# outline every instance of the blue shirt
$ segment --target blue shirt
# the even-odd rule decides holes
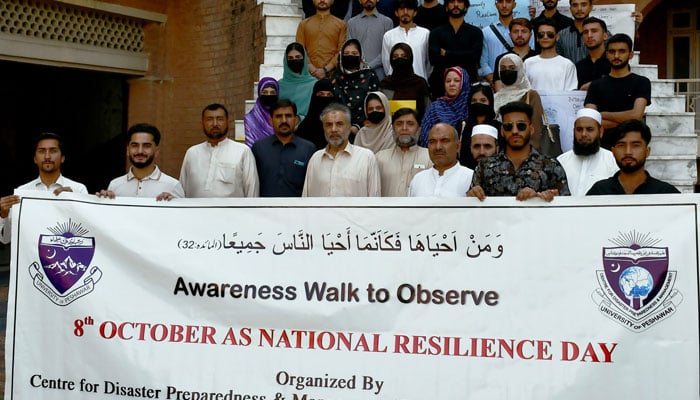
[[[283,144],[273,135],[257,140],[252,147],[252,151],[255,157],[260,184],[260,197],[301,197],[308,161],[316,150],[315,144],[294,135],[289,143]]]
[[[482,77],[493,73],[496,58],[500,55],[508,51],[500,40],[493,31],[489,25],[482,28],[483,38],[483,47],[480,60],[480,67],[478,73]],[[512,49],[513,43],[509,33],[509,27],[503,25],[499,19],[494,25]],[[534,48],[534,34],[531,35],[529,44],[530,48]]]

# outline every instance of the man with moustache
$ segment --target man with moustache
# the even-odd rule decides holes
[[[324,149],[316,151],[309,161],[302,193],[302,197],[377,197],[381,195],[380,175],[375,156],[372,151],[349,143],[351,120],[350,111],[347,106],[337,103],[332,103],[324,109],[321,115],[324,131],[328,144]]]
[[[467,191],[472,180],[473,170],[458,164],[458,154],[461,144],[457,130],[449,124],[443,123],[436,123],[429,132],[428,141],[428,151],[434,168],[417,173],[411,182],[408,193],[409,197],[465,197]]]
[[[595,109],[602,114],[602,125],[605,131],[600,145],[609,150],[615,142],[607,136],[614,133],[614,129],[621,123],[630,119],[642,120],[645,109],[651,102],[651,84],[649,78],[632,73],[629,68],[629,61],[633,56],[631,38],[624,34],[616,34],[609,39],[606,45],[606,56],[611,65],[610,73],[602,78],[592,81],[584,101],[585,107]]]
[[[583,21],[583,36],[585,44],[588,50],[588,55],[583,59],[576,63],[577,76],[580,90],[588,90],[592,81],[603,77],[610,72],[611,66],[605,54],[605,42],[608,38],[607,25],[603,20],[594,17],[590,17]]]
[[[614,156],[610,151],[600,148],[600,142],[602,117],[597,111],[589,108],[582,108],[577,112],[574,127],[574,138],[573,149],[557,157],[557,161],[562,165],[566,173],[568,183],[572,196],[584,196],[595,182],[612,176],[618,169]]]
[[[596,182],[586,195],[648,194],[680,193],[680,191],[672,185],[654,178],[645,170],[645,162],[650,153],[651,132],[649,128],[641,121],[635,119],[622,122],[614,134],[615,143],[611,150],[620,169],[612,177]]]
[[[432,98],[436,99],[444,95],[444,72],[446,68],[457,66],[464,68],[469,74],[470,82],[476,82],[478,78],[478,71],[483,45],[483,34],[480,29],[465,22],[464,17],[470,4],[468,0],[444,0],[448,18],[448,24],[437,27],[430,32],[429,51],[429,59],[433,67],[433,71],[428,81]]]
[[[254,142],[252,152],[255,157],[260,184],[260,197],[301,197],[308,161],[316,150],[314,144],[297,136],[294,131],[298,121],[296,104],[287,99],[280,99],[270,110],[271,115],[270,120],[275,134]]]
[[[350,19],[347,23],[347,39],[358,39],[361,45],[363,56],[368,64],[375,72],[380,82],[386,76],[384,72],[381,55],[382,55],[382,40],[377,40],[394,27],[393,22],[390,18],[380,13],[376,8],[378,0],[357,0],[364,9],[361,13]]]
[[[157,200],[170,200],[175,197],[179,198],[184,197],[184,193],[177,179],[171,177],[161,172],[154,160],[159,155],[159,146],[161,135],[159,131],[154,125],[142,123],[131,126],[127,132],[128,141],[126,152],[131,165],[128,173],[111,181],[107,189],[95,193],[99,197],[113,198],[117,196],[134,197],[153,197]]]
[[[328,79],[337,66],[337,58],[342,46],[346,40],[346,23],[332,14],[330,10],[334,0],[312,0],[316,10],[315,14],[301,21],[298,26],[296,34],[296,41],[302,44],[307,51],[308,59],[308,69],[310,74],[318,79]]]
[[[391,75],[393,71],[390,60],[392,46],[398,43],[406,43],[410,46],[413,53],[413,67],[414,73],[425,79],[429,76],[431,69],[428,57],[428,47],[430,31],[425,28],[416,25],[414,19],[417,14],[418,4],[416,0],[398,0],[395,5],[395,14],[399,19],[399,25],[385,33],[382,40],[382,62],[386,76]]]
[[[259,189],[258,178],[254,157],[250,149],[246,145],[233,141],[227,137],[229,122],[227,109],[222,104],[214,103],[205,107],[202,112],[202,128],[207,140],[188,149],[183,160],[180,176],[180,182],[187,198],[235,197],[257,197]]]
[[[505,151],[500,152],[479,162],[474,173],[470,189],[466,196],[475,197],[483,201],[487,196],[515,196],[517,200],[521,201],[537,197],[549,202],[557,195],[570,195],[566,175],[562,166],[554,159],[541,154],[530,145],[530,138],[534,131],[531,121],[533,110],[531,105],[521,102],[511,102],[501,107],[499,112],[502,117],[501,133],[505,137],[506,145]]]
[[[497,153],[499,149],[498,142],[498,130],[493,126],[486,124],[480,124],[473,127],[472,129],[470,141],[470,151],[473,158],[477,163],[486,158],[492,156]]]
[[[38,169],[39,175],[36,179],[18,187],[16,190],[26,190],[49,191],[53,192],[57,196],[63,192],[87,193],[87,188],[82,184],[69,179],[65,177],[61,174],[61,167],[65,160],[63,140],[58,134],[48,132],[40,134],[36,141],[34,157],[34,162]],[[9,217],[10,210],[12,206],[20,202],[20,197],[13,194],[0,198],[0,242],[6,244],[10,242],[11,238],[11,221]]]
[[[502,57],[507,54],[517,54],[523,61],[538,54],[537,52],[530,47],[530,44],[532,36],[532,26],[529,20],[522,18],[515,18],[510,22],[509,29],[509,36],[513,43],[513,46],[511,50],[501,54],[496,58],[493,69],[493,86],[495,91],[499,91],[505,85],[501,80],[499,68],[499,64]],[[512,80],[506,84],[511,85],[516,81]],[[514,78],[518,75],[516,74],[513,78]]]
[[[393,133],[396,146],[392,148],[379,151],[376,156],[381,178],[381,197],[403,197],[407,195],[410,183],[415,175],[421,171],[429,169],[432,163],[427,149],[416,145],[420,131],[420,126],[417,112],[410,108],[400,108],[394,112],[392,119]]]

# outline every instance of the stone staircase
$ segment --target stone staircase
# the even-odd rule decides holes
[[[638,64],[638,53],[631,62],[632,72],[650,78],[652,90],[652,104],[646,108],[646,121],[652,132],[653,138],[651,143],[652,151],[647,164],[648,169],[654,177],[671,183],[683,192],[693,193],[697,178],[698,139],[694,130],[695,114],[685,111],[685,98],[681,95],[675,95],[673,80],[658,79],[658,66]],[[283,72],[283,61],[285,47],[295,40],[296,29],[302,18],[302,12],[297,0],[258,0],[263,6],[263,15],[266,31],[266,47],[264,51],[264,61],[259,68],[259,78],[267,76],[281,79]],[[243,120],[236,120],[234,129],[236,141],[245,141]],[[257,81],[253,87],[252,100],[246,100],[245,112],[251,111],[257,96]]]
[[[262,16],[265,22],[266,42],[263,63],[259,67],[259,73],[258,78],[269,76],[279,80],[283,74],[283,59],[286,46],[290,43],[295,41],[296,30],[303,14],[297,0],[258,0],[258,4],[262,4]],[[243,120],[235,120],[234,125],[235,140],[243,142],[245,137]],[[245,100],[245,113],[249,112],[255,103],[257,96],[257,82],[255,82],[252,94],[252,100]]]
[[[651,153],[647,161],[647,168],[650,174],[658,179],[671,183],[684,193],[693,193],[697,179],[697,166],[698,140],[694,129],[695,121],[695,113],[685,111],[685,97],[681,95],[675,95],[673,80],[658,79],[658,66],[635,63],[639,56],[635,56],[631,62],[632,72],[646,77],[651,80],[652,96],[652,104],[646,108],[646,122],[652,131]]]

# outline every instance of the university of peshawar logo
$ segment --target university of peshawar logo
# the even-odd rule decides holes
[[[33,285],[50,300],[60,306],[65,306],[82,297],[92,292],[96,283],[100,280],[103,272],[96,266],[89,266],[95,252],[95,241],[93,237],[84,237],[89,231],[77,223],[70,220],[66,223],[59,223],[55,226],[47,228],[53,235],[39,235],[38,253],[41,266],[35,261],[29,267],[29,273],[33,281]]]
[[[680,292],[674,288],[677,272],[669,270],[669,247],[656,247],[661,240],[651,238],[649,234],[641,234],[635,231],[625,234],[621,233],[618,237],[610,240],[616,247],[603,247],[602,255],[603,261],[603,270],[595,270],[599,287],[592,293],[592,298],[601,313],[634,332],[641,332],[673,315],[683,298]]]

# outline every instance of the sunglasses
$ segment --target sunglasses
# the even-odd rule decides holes
[[[475,87],[479,86],[490,87],[491,85],[487,82],[483,81],[479,81],[471,84],[471,87]]]
[[[540,39],[542,39],[546,36],[551,39],[553,39],[556,35],[556,33],[554,32],[548,31],[546,32],[537,32],[537,37]]]
[[[515,123],[511,122],[506,122],[502,123],[502,127],[505,132],[509,132],[513,130],[514,126],[516,127],[518,131],[524,131],[528,128],[528,124],[525,122],[520,121],[520,122]]]

